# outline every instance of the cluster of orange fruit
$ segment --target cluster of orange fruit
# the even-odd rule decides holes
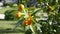
[[[28,14],[29,17],[24,20],[23,25],[28,26],[26,25],[31,25],[32,23],[32,18],[31,14]]]
[[[31,25],[32,24],[32,20],[31,16],[32,18],[31,14],[28,14],[29,17],[27,19],[26,17],[23,23],[24,26]],[[18,11],[19,10],[16,14],[16,17],[20,18],[22,14],[21,15],[21,11],[25,10],[24,9],[24,5],[22,4],[21,3],[18,7]]]
[[[23,23],[24,26],[31,25],[32,24],[32,20],[29,18],[27,19],[25,19]]]

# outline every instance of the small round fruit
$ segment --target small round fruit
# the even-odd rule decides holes
[[[24,5],[23,4],[19,4],[19,6],[18,10],[20,11],[24,10]]]
[[[21,13],[19,12],[17,12],[16,15],[17,18],[21,17]]]

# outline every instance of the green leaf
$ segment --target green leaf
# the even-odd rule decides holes
[[[33,33],[34,34],[36,34],[34,29],[32,25],[30,25],[30,28]]]
[[[39,10],[40,12],[40,8],[36,9],[32,14],[32,16],[35,15]]]

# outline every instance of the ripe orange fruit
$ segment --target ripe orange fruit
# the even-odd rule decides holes
[[[31,13],[28,13],[28,15],[29,17],[24,20],[23,25],[28,26],[26,25],[31,25],[32,23],[32,18]]]
[[[21,17],[21,13],[19,12],[17,12],[16,15],[17,18]]]
[[[18,9],[20,11],[24,10],[24,5],[23,4],[19,4]]]
[[[32,20],[29,18],[23,21],[25,22],[23,23],[25,26],[30,25],[32,24]]]

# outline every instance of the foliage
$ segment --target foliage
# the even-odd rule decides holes
[[[16,19],[15,15],[17,11],[18,10],[7,10],[5,13],[5,20],[16,20],[17,18]]]
[[[13,3],[8,3],[7,5],[11,7],[13,7]]]

